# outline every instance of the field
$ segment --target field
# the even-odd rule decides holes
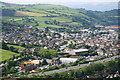
[[[56,20],[60,22],[72,22],[72,18],[62,17],[56,17],[52,18],[52,20]]]
[[[0,59],[0,61],[3,61],[9,59],[13,57],[13,55],[18,56],[21,54],[16,53],[6,50],[0,49],[1,54],[0,55],[1,57],[2,55],[2,59]]]
[[[18,18],[14,19],[14,21],[19,21],[23,19],[24,18]],[[12,18],[11,20],[13,20]]]
[[[118,13],[118,10],[104,11],[106,12],[93,11],[84,9],[80,8],[82,9],[77,9],[71,8],[61,5],[44,4],[37,4],[30,6],[32,5],[23,5],[19,6],[17,5],[12,6],[8,6],[4,4],[5,6],[3,8],[2,12],[4,15],[4,17],[2,19],[3,21],[8,23],[17,25],[18,26],[22,26],[27,25],[27,26],[44,27],[48,27],[46,26],[59,28],[62,26],[57,26],[53,24],[54,25],[48,24],[50,25],[45,24],[45,21],[57,20],[55,21],[60,22],[64,24],[66,23],[67,25],[68,23],[71,24],[67,27],[71,28],[71,26],[81,27],[83,26],[87,28],[89,27],[93,27],[95,26],[91,26],[93,25],[117,25],[118,23],[118,19],[116,18],[120,17],[115,13]],[[27,17],[30,18],[30,17],[36,21],[32,21],[30,22],[27,18]],[[24,18],[26,17],[26,19],[22,19]],[[1,5],[3,5],[2,3]],[[91,24],[93,24],[91,25],[90,24]]]
[[[25,47],[17,46],[18,45],[13,45],[7,44],[8,47],[12,46],[18,49],[25,49]]]
[[[48,10],[55,9],[65,9],[69,8],[61,5],[57,5],[47,4],[40,4],[42,5],[37,5],[33,6],[33,8],[38,9]]]
[[[44,10],[33,9],[31,8],[27,8],[24,10],[28,10],[32,12],[43,14],[54,16],[59,16],[59,14],[50,13]]]
[[[35,13],[31,12],[19,11],[16,12],[22,14],[23,14],[27,16],[48,16],[45,14]]]
[[[51,27],[58,28],[65,28],[65,27],[54,25],[47,25],[47,27]]]

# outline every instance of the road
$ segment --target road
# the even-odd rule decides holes
[[[32,73],[34,74],[23,75],[27,77],[30,76],[35,76],[33,75],[37,76],[44,75],[49,75],[50,74],[63,72],[77,69],[82,68],[91,64],[88,63],[86,64],[80,64],[80,67],[79,65],[75,66],[67,67],[67,70],[66,68],[62,68],[57,70],[48,71],[43,73],[39,72],[41,73],[34,73],[36,74]],[[101,60],[93,62],[96,63],[101,63],[106,62],[112,60],[113,60],[118,57],[120,57],[120,55],[116,55],[118,56],[115,56]]]

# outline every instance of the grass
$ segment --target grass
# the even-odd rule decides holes
[[[9,51],[8,50],[0,49],[0,54],[1,52],[0,56],[3,58],[1,59],[0,60],[1,61],[7,60],[13,57],[13,55],[17,56],[21,55],[20,54]]]
[[[43,14],[30,12],[21,11],[17,11],[17,13],[23,14],[29,16],[48,16],[45,14]]]
[[[18,21],[24,19],[22,18],[18,18],[14,19],[14,21]]]
[[[19,21],[23,19],[24,18],[17,18],[13,19],[8,19],[10,20]]]
[[[43,28],[44,26],[44,28],[48,27],[59,28],[66,28],[64,27],[55,25],[51,25],[43,24],[39,26],[36,27]]]
[[[26,8],[26,10],[30,10],[29,11],[38,13],[45,14],[49,16],[51,15],[54,16],[59,16],[59,14],[50,13],[43,10],[34,9],[30,8]]]
[[[66,7],[61,5],[57,5],[47,4],[42,4],[34,6],[33,7],[33,8],[40,9],[48,10],[53,9],[64,9],[68,7]]]
[[[12,46],[18,49],[25,49],[25,47],[17,46],[18,45],[13,45],[7,44],[8,47]]]
[[[47,27],[51,27],[58,28],[65,28],[65,27],[54,25],[47,25]]]
[[[52,18],[52,20],[56,20],[60,22],[72,22],[72,18],[62,17],[56,17]]]
[[[108,16],[111,17],[116,17],[116,18],[120,17],[120,16]]]

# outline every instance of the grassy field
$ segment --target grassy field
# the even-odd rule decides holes
[[[65,28],[65,27],[54,25],[47,25],[47,27],[51,27],[58,28]]]
[[[0,59],[0,61],[3,61],[9,59],[13,57],[13,55],[18,56],[21,54],[16,53],[6,50],[0,49],[0,54],[1,52],[0,57],[1,55],[2,59]]]
[[[45,14],[49,16],[49,15],[54,16],[59,16],[59,14],[50,13],[44,10],[33,9],[31,8],[26,8],[26,10],[28,10],[32,12],[40,13],[41,14]]]
[[[19,21],[23,19],[24,18],[18,18],[14,19],[14,21]]]
[[[69,8],[61,5],[57,5],[47,4],[42,4],[40,5],[33,6],[33,8],[38,9],[50,10],[53,9],[64,9]]]
[[[25,49],[25,47],[17,46],[18,45],[13,45],[7,44],[8,47],[12,46],[18,49]]]
[[[62,17],[56,17],[52,18],[52,20],[56,20],[60,22],[72,22],[72,18]]]
[[[39,26],[36,27],[40,28],[44,28],[43,27],[45,28],[48,27],[59,28],[65,28],[65,27],[54,25],[49,25],[43,24]]]
[[[10,17],[4,16],[6,17],[2,17],[2,20],[6,21],[10,21],[14,19],[20,19],[16,17]]]
[[[17,11],[17,13],[23,14],[29,16],[48,16],[45,14],[43,14],[30,12],[21,11]]]

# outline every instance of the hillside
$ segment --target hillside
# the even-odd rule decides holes
[[[13,55],[17,56],[21,55],[20,54],[13,52],[12,52],[8,50],[0,49],[0,52],[1,50],[2,54],[0,54],[2,56],[2,60],[1,61],[7,60],[13,57]]]
[[[118,23],[117,19],[118,17],[117,12],[118,14],[118,10],[116,9],[109,11],[102,12],[98,11],[93,11],[82,9],[78,9],[70,8],[65,6],[59,5],[44,4],[28,5],[23,5],[11,4],[11,5],[8,3],[0,3],[2,5],[5,5],[3,6],[2,6],[2,10],[3,22],[6,23],[13,25],[22,26],[26,25],[28,26],[45,27],[51,27],[56,26],[60,28],[63,27],[85,27],[89,28],[90,27],[94,27],[96,25],[105,25],[103,26],[117,25]]]

